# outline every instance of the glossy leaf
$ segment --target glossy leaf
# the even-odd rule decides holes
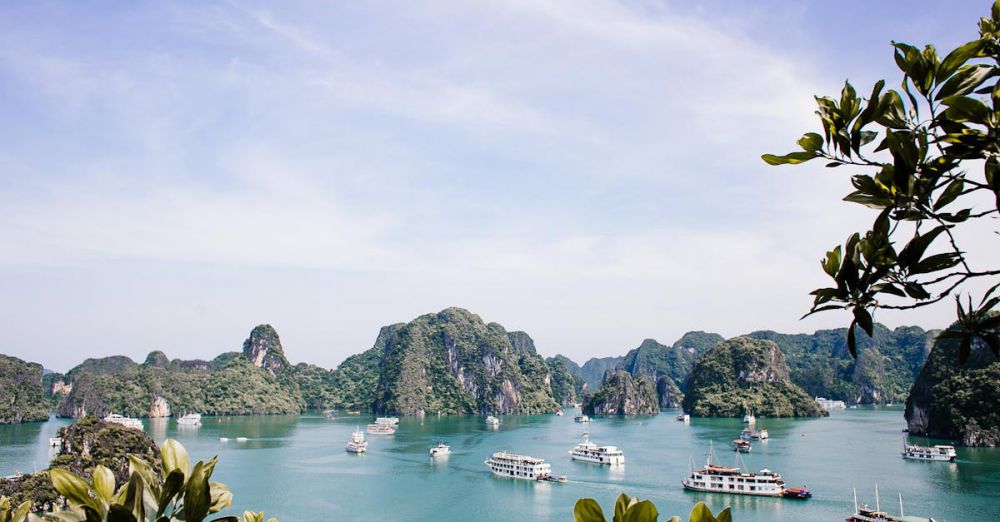
[[[658,512],[653,503],[648,500],[643,500],[635,503],[630,506],[625,513],[622,522],[653,522],[657,520],[658,516]]]
[[[169,474],[175,470],[179,470],[182,474],[187,475],[190,470],[190,466],[189,457],[185,448],[175,440],[171,439],[166,439],[161,449],[161,457],[164,473]]]
[[[587,498],[577,500],[573,511],[575,522],[606,522],[603,512],[600,506],[595,500]]]

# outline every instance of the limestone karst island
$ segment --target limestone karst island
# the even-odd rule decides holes
[[[976,522],[1000,518],[1000,1],[860,0],[803,3],[648,0],[504,0],[490,3],[205,1],[116,4],[55,1],[0,4],[0,472],[0,522],[572,521],[577,522]]]

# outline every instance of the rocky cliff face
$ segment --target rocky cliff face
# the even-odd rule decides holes
[[[521,349],[516,349],[507,331],[497,323],[486,324],[477,316],[459,308],[449,308],[439,313],[424,315],[404,325],[385,330],[373,351],[381,351],[378,361],[378,381],[374,404],[375,411],[408,415],[421,415],[429,413],[496,413],[504,414],[554,411],[558,406],[551,393],[551,379],[545,360],[527,348],[532,344],[527,336],[514,335]]]
[[[154,396],[148,415],[151,418],[162,418],[171,416],[171,412],[168,401],[163,396]]]
[[[595,390],[599,388],[609,372],[613,372],[617,366],[621,364],[624,359],[623,355],[614,357],[592,358],[586,361],[581,367],[579,374],[590,390]]]
[[[43,386],[43,368],[40,364],[26,362],[18,358],[0,355],[0,424],[43,421],[48,420],[48,403]]]
[[[658,401],[661,407],[677,407],[683,398],[681,388],[696,359],[705,349],[704,345],[713,340],[712,336],[719,337],[715,334],[706,334],[702,332],[691,332],[672,346],[663,345],[652,339],[646,339],[636,348],[628,352],[617,369],[625,371],[633,375],[644,375],[649,377],[655,382],[658,393]]]
[[[574,362],[561,355],[545,359],[551,375],[551,386],[553,397],[562,405],[566,406],[581,402],[586,385],[578,373],[580,369]]]
[[[871,338],[861,332],[858,336],[858,359],[851,358],[846,346],[846,329],[821,330],[811,334],[782,334],[770,331],[752,332],[748,337],[772,341],[779,345],[789,366],[791,380],[813,396],[821,396],[854,404],[877,404],[903,401],[928,355],[936,331],[925,331],[918,327],[900,327],[892,331],[878,323]]]
[[[905,416],[910,434],[952,440],[967,446],[1000,446],[1000,412],[995,408],[1000,402],[1000,362],[982,342],[978,341],[973,343],[969,360],[963,365],[958,365],[958,342],[953,339],[943,339],[936,342],[926,364],[915,381],[906,404]]]
[[[659,402],[657,397],[656,386],[650,378],[644,375],[633,376],[625,371],[612,372],[605,381],[584,406],[584,412],[589,415],[655,415],[659,413]]]
[[[257,367],[265,369],[272,375],[277,375],[291,366],[285,357],[277,332],[270,324],[263,324],[254,328],[243,345],[243,355]]]
[[[683,405],[684,411],[695,416],[722,417],[739,417],[749,410],[759,416],[772,417],[822,416],[827,414],[812,398],[790,380],[788,368],[781,350],[775,343],[744,337],[738,337],[715,345],[699,358],[688,377]]]

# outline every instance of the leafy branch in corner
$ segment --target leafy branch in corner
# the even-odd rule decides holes
[[[942,59],[931,44],[922,49],[893,41],[895,62],[903,74],[900,90],[885,90],[885,80],[878,81],[867,98],[859,97],[851,84],[846,81],[839,98],[815,97],[823,133],[808,132],[797,142],[802,150],[779,156],[765,153],[761,158],[770,165],[799,164],[816,159],[826,160],[828,169],[847,165],[863,171],[852,176],[853,191],[843,199],[879,211],[869,231],[856,233],[827,253],[820,265],[835,285],[813,290],[814,304],[806,315],[831,310],[851,310],[853,317],[847,336],[849,352],[857,358],[855,334],[858,326],[870,336],[874,333],[872,313],[878,309],[905,310],[926,307],[953,295],[958,303],[958,324],[945,336],[961,339],[960,363],[967,361],[973,339],[981,339],[1000,359],[1000,319],[996,312],[1000,298],[994,296],[1000,283],[1000,268],[974,268],[955,233],[977,221],[1000,217],[1000,54],[1000,0],[993,4],[990,17],[979,20],[979,38],[955,48]],[[995,283],[975,305],[970,295],[963,306],[959,294],[972,281]]]

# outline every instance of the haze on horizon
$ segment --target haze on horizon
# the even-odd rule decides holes
[[[719,0],[695,2],[515,1],[479,5],[445,2],[282,3],[213,1],[86,5],[76,2],[8,3],[0,7],[0,247],[0,351],[63,372],[87,357],[123,354],[141,361],[154,348],[173,358],[207,358],[239,348],[254,324],[274,324],[290,360],[334,367],[349,355],[370,348],[380,327],[457,305],[514,330],[527,330],[544,356],[561,353],[578,360],[625,353],[649,336],[669,345],[690,329],[731,336],[765,328],[792,333],[847,325],[847,312],[799,319],[811,302],[808,292],[826,282],[817,262],[825,251],[874,218],[866,209],[839,201],[850,189],[848,169],[767,167],[759,154],[791,151],[802,132],[816,130],[812,96],[838,93],[846,77],[865,95],[879,77],[898,84],[889,40],[949,48],[975,37],[975,23],[989,8],[989,2],[859,1],[790,5],[774,0],[738,6]],[[884,324],[944,328],[953,318],[952,302],[935,307],[875,317]]]

